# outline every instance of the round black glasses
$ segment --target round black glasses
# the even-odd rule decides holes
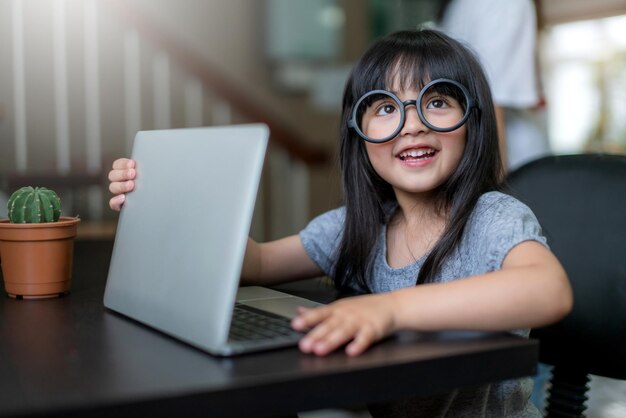
[[[441,78],[431,81],[423,87],[416,100],[401,101],[394,93],[384,90],[373,90],[363,95],[355,104],[349,124],[364,140],[374,143],[381,143],[389,141],[396,137],[403,128],[406,117],[406,106],[415,105],[421,122],[430,129],[437,132],[448,132],[456,130],[466,122],[473,108],[478,108],[477,104],[463,85],[453,80]]]

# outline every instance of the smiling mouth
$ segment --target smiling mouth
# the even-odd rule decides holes
[[[418,161],[425,160],[431,158],[436,154],[436,150],[429,148],[420,149],[408,150],[403,152],[398,155],[399,159],[403,161]]]

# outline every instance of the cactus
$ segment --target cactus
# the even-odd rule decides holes
[[[44,187],[34,187],[23,187],[13,193],[8,202],[8,216],[11,223],[40,223],[55,222],[59,220],[61,209],[60,199],[55,192]]]

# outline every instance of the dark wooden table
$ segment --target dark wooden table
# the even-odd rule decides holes
[[[110,241],[87,240],[76,242],[73,286],[71,293],[61,298],[34,301],[10,299],[4,295],[0,295],[0,416],[163,416],[244,417],[282,415],[308,410],[359,405],[363,403],[397,399],[414,394],[431,394],[465,386],[530,375],[535,372],[538,350],[537,342],[499,333],[401,333],[376,345],[358,358],[349,358],[339,351],[323,358],[301,354],[295,347],[226,359],[214,357],[105,309],[102,300],[111,247]],[[314,281],[283,288],[305,296],[319,298],[325,294]]]

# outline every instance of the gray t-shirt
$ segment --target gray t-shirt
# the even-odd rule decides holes
[[[513,247],[522,242],[532,240],[547,246],[546,241],[536,217],[528,207],[516,199],[500,192],[489,192],[480,197],[470,217],[458,246],[444,263],[433,281],[442,283],[457,279],[499,270],[505,257]],[[372,407],[371,412],[375,416],[441,417],[541,417],[540,413],[529,400],[532,387],[532,378],[524,378],[459,390],[443,395],[425,398],[418,398]],[[345,216],[345,208],[341,207],[323,214],[312,220],[300,234],[301,241],[310,258],[328,275],[332,277],[337,251],[340,243]],[[369,289],[375,293],[386,292],[413,286],[426,255],[409,265],[399,268],[393,268],[388,265],[386,255],[386,227],[383,226],[376,249],[372,274],[366,279]],[[511,331],[527,338],[529,329]]]

